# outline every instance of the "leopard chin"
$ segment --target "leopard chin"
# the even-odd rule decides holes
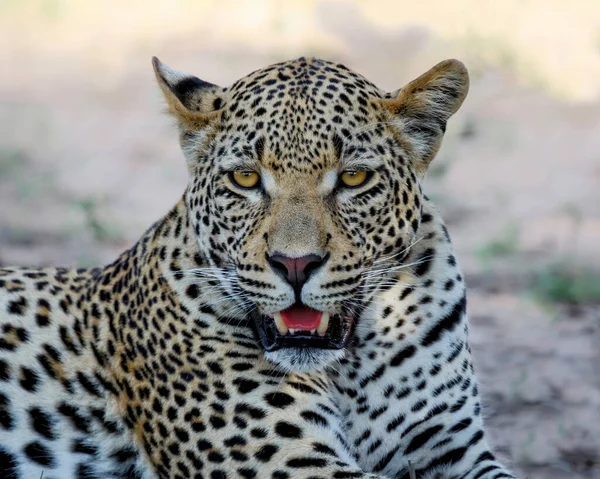
[[[303,348],[286,347],[275,351],[265,351],[265,358],[269,361],[277,365],[287,372],[304,373],[308,372],[323,371],[329,366],[343,358],[346,353],[346,349],[339,349],[335,350],[331,349]]]

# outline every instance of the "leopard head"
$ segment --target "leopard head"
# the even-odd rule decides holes
[[[447,59],[394,93],[387,93],[342,65],[316,59],[301,58],[260,69],[224,88],[171,69],[154,58],[155,75],[179,127],[181,144],[190,174],[185,199],[199,248],[206,261],[210,277],[218,282],[222,295],[233,304],[235,313],[249,318],[268,359],[292,371],[320,370],[343,355],[362,312],[385,277],[379,266],[390,260],[400,264],[419,230],[423,201],[421,183],[427,168],[440,146],[448,118],[460,107],[468,91],[468,73],[460,61]]]

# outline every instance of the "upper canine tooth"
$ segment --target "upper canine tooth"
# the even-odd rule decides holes
[[[288,333],[288,328],[285,324],[280,313],[281,312],[278,312],[274,314],[275,323],[279,333],[283,334],[284,335]]]
[[[330,316],[329,313],[324,312],[322,315],[319,325],[317,329],[318,334],[321,336],[325,335],[326,332],[328,328]]]

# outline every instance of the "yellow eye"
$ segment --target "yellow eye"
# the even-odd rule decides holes
[[[230,173],[230,177],[235,184],[243,188],[252,188],[258,185],[260,178],[259,174],[253,171],[235,171]]]
[[[366,171],[354,170],[347,170],[342,173],[341,178],[343,184],[349,187],[356,187],[360,186],[365,183],[368,178],[368,175]]]

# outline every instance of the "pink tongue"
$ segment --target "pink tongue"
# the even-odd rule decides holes
[[[323,313],[308,307],[301,305],[295,305],[281,312],[281,314],[284,324],[289,328],[309,331],[317,328]]]

